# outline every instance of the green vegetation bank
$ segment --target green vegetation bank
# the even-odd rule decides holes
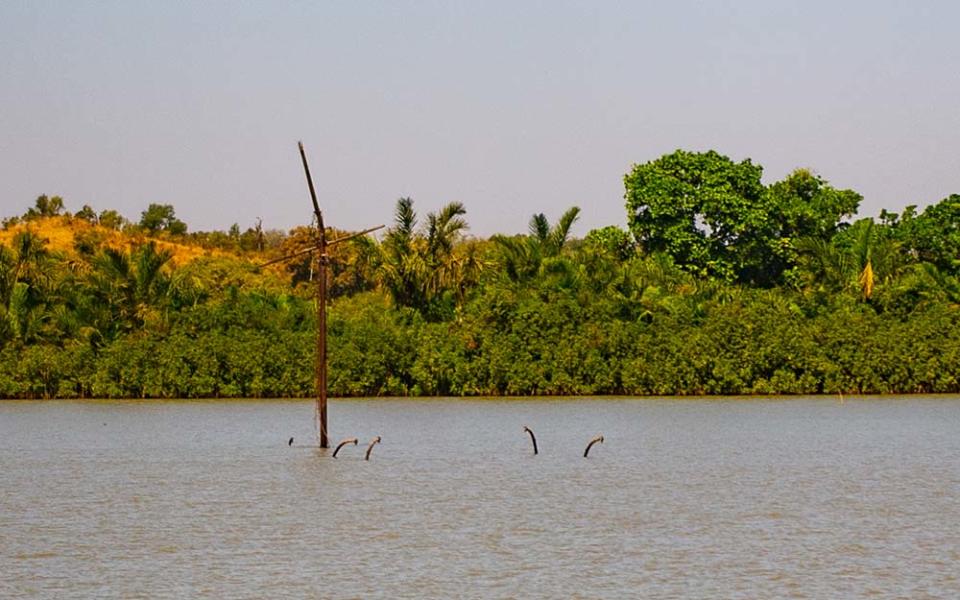
[[[330,387],[333,395],[770,394],[960,392],[960,196],[952,195],[919,211],[914,207],[855,220],[861,197],[855,191],[832,188],[822,177],[802,169],[771,185],[761,183],[762,168],[747,160],[738,163],[716,152],[676,152],[634,167],[624,178],[628,231],[610,225],[573,240],[569,233],[580,211],[572,207],[555,220],[535,214],[527,234],[479,239],[467,235],[466,208],[454,202],[420,219],[408,197],[398,200],[393,225],[380,239],[362,238],[336,246],[330,278]],[[6,218],[0,236],[0,397],[287,397],[313,394],[314,311],[311,278],[317,276],[307,256],[264,269],[256,266],[310,244],[310,228],[283,232],[234,226],[224,232],[190,232],[170,205],[151,205],[134,224],[112,210],[67,212],[62,198],[41,196],[25,214]]]

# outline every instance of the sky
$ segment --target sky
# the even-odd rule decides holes
[[[766,184],[800,167],[811,168],[835,186],[863,193],[862,216],[936,202],[960,188],[960,3],[861,1],[612,2],[604,1],[177,2],[4,0],[0,5],[0,217],[23,213],[39,194],[61,195],[69,210],[113,208],[135,221],[150,203],[171,204],[192,230],[246,228],[262,217],[264,228],[286,229],[309,222],[312,211],[295,143],[304,141],[327,225],[356,230],[391,221],[397,198],[411,196],[421,217],[451,201],[464,202],[473,235],[525,232],[531,215],[544,212],[552,221],[574,204],[583,208],[575,236],[606,225],[626,225],[622,177],[632,167],[678,149],[709,150],[763,165]]]

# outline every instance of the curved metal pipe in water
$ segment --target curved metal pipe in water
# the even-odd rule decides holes
[[[354,445],[358,445],[358,439],[354,437],[355,438],[348,438],[341,441],[336,447],[333,453],[332,457],[336,459],[338,453],[343,446],[351,443]]]
[[[589,452],[594,444],[598,443],[603,443],[604,439],[603,435],[598,435],[590,441],[585,450],[583,456],[585,458],[587,458]]]
[[[526,426],[524,426],[523,429],[530,436],[533,447],[534,455],[538,455],[538,447],[536,438],[533,431]]]
[[[365,460],[369,460],[374,445],[381,442],[381,436],[375,436],[370,443],[367,448],[365,456]]]

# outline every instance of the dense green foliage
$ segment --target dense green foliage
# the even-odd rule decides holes
[[[634,168],[625,178],[628,231],[612,226],[591,231],[581,240],[569,236],[580,210],[572,207],[552,223],[544,214],[533,215],[526,235],[469,238],[465,206],[453,202],[420,222],[411,199],[398,200],[394,224],[379,241],[362,237],[334,247],[330,275],[330,392],[335,395],[710,394],[960,392],[960,196],[951,196],[918,212],[915,207],[849,222],[861,199],[854,191],[837,189],[804,169],[770,185],[761,184],[761,167],[748,160],[737,163],[720,154],[677,152]],[[169,205],[151,205],[135,225],[109,209],[98,213],[88,206],[69,216],[61,198],[41,196],[23,216],[6,218],[7,243],[0,246],[0,397],[168,397],[307,396],[312,393],[315,311],[310,280],[317,273],[308,255],[262,270],[255,265],[297,251],[310,243],[310,229],[299,228],[287,234],[255,228],[189,233]],[[69,251],[52,249],[39,226],[48,218],[83,224]],[[202,254],[180,261],[164,242],[204,249]],[[108,244],[105,232],[121,229],[131,242],[127,247]]]
[[[139,226],[154,234],[159,231],[167,231],[174,234],[184,234],[187,230],[186,224],[175,216],[175,211],[172,205],[150,204],[147,209],[141,215]]]
[[[797,170],[781,182],[765,187],[761,183],[762,168],[746,160],[738,164],[715,152],[697,153],[678,151],[649,163],[636,166],[625,178],[628,215],[631,229],[646,252],[664,252],[673,257],[677,264],[694,273],[731,282],[768,286],[784,283],[797,259],[798,243],[804,240],[829,241],[841,225],[841,220],[855,213],[862,197],[849,190],[836,190],[807,170]]]

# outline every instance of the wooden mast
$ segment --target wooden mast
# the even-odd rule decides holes
[[[315,381],[316,403],[315,417],[320,448],[329,448],[329,433],[327,415],[327,316],[326,312],[327,296],[327,270],[329,263],[327,251],[330,246],[364,235],[382,228],[382,225],[337,238],[328,242],[322,213],[320,209],[302,142],[297,142],[311,198],[316,225],[314,245],[297,251],[292,254],[264,263],[261,267],[287,260],[308,253],[315,253],[317,263],[316,292],[316,317],[317,321],[315,371]]]
[[[381,225],[327,241],[323,217],[319,205],[302,142],[297,142],[311,198],[316,225],[313,244],[282,257],[259,264],[258,269],[310,253],[316,253],[317,273],[315,293],[317,328],[316,336],[315,381],[316,403],[315,417],[320,448],[329,448],[329,432],[327,416],[327,327],[326,323],[327,285],[327,268],[329,264],[328,248],[338,243],[362,236],[385,227]]]
[[[317,262],[316,291],[316,316],[317,320],[315,372],[316,409],[315,414],[320,448],[329,448],[327,421],[327,371],[326,334],[327,258],[327,245],[325,227],[302,142],[297,142],[311,198],[316,224],[316,258]]]

